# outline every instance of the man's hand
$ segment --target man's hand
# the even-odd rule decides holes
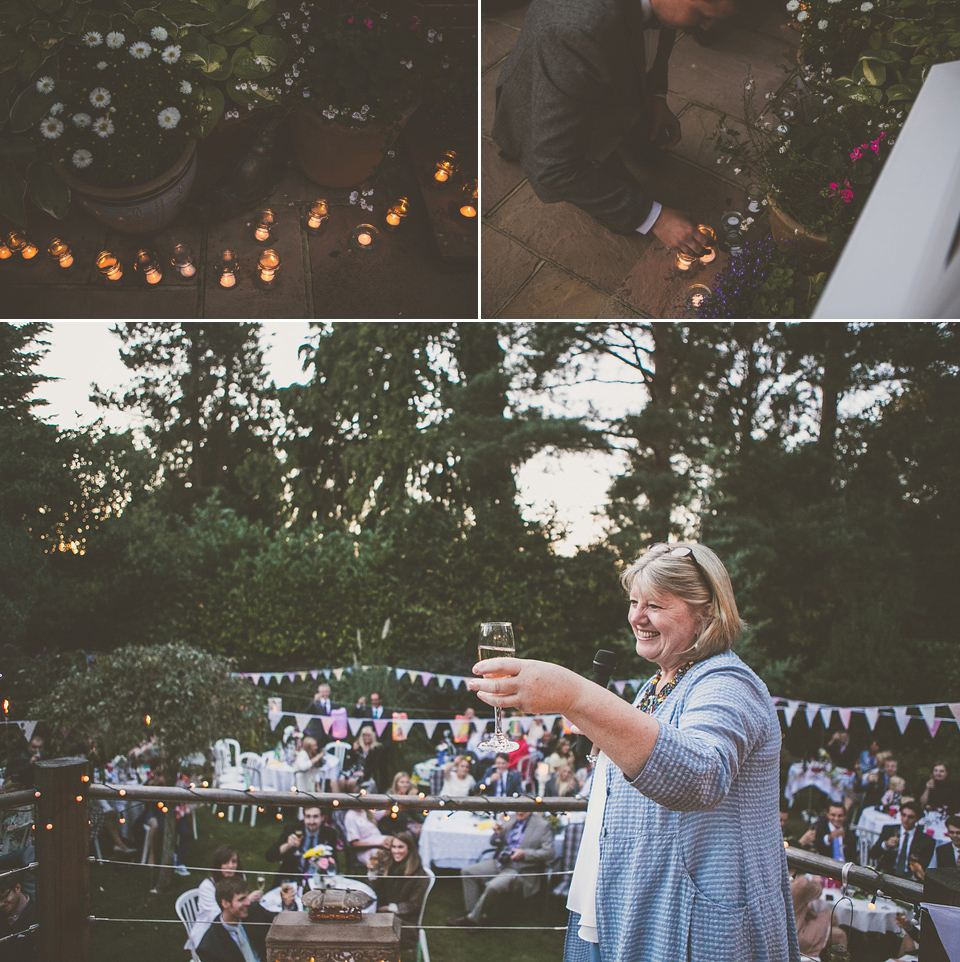
[[[668,149],[678,143],[681,138],[681,132],[679,120],[668,107],[665,98],[655,96],[650,99],[650,139],[662,150]]]
[[[284,844],[280,846],[280,851],[283,852],[298,848],[302,840],[302,836],[298,833],[291,833]]]
[[[511,861],[520,861],[524,859],[524,853],[522,849],[517,849],[510,854]]]
[[[844,835],[844,827],[835,829],[829,833],[829,839],[833,840]]]
[[[651,230],[667,247],[681,251],[686,254],[698,257],[703,253],[709,238],[697,230],[697,225],[683,212],[674,208],[663,207]]]

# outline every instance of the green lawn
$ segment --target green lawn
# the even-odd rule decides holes
[[[190,960],[183,948],[185,930],[176,918],[174,903],[180,893],[199,884],[206,872],[194,869],[189,877],[180,877],[167,870],[158,895],[149,891],[156,883],[156,869],[126,862],[90,866],[90,914],[100,919],[115,919],[131,921],[96,921],[91,924],[90,957],[98,962],[129,962],[133,959],[167,962]],[[471,962],[480,954],[495,954],[504,962],[557,962],[562,956],[563,932],[526,931],[513,928],[505,939],[503,931],[427,930],[432,962]],[[216,817],[207,807],[197,811],[198,840],[190,840],[187,850],[188,866],[209,866],[212,851],[224,842],[236,845],[251,888],[256,887],[256,874],[278,868],[265,860],[264,853],[281,832],[281,822],[261,814],[255,826]],[[564,926],[567,916],[558,897],[542,895],[520,905],[518,917],[512,906],[503,906],[503,924],[513,926],[531,925]],[[444,926],[447,916],[463,914],[463,905],[459,875],[446,872],[438,877],[427,906],[424,925]],[[104,844],[104,858],[109,857]]]

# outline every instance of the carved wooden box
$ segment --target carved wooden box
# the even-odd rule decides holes
[[[333,921],[311,922],[304,912],[280,912],[268,931],[266,942],[267,956],[265,962],[400,962],[400,920],[394,913],[377,913],[364,915],[356,921]]]

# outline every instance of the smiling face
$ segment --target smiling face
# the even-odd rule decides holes
[[[408,775],[404,774],[397,779],[396,786],[396,792],[400,794],[408,794],[410,791],[412,786],[410,778]]]
[[[845,819],[845,809],[843,805],[832,805],[828,808],[827,819],[831,826],[835,829],[843,827]]]
[[[470,765],[468,760],[464,758],[460,758],[455,767],[456,774],[460,779],[465,779],[469,774]]]
[[[223,920],[229,924],[234,924],[239,921],[241,921],[247,917],[250,902],[248,893],[234,895],[229,904],[225,901],[221,902]]]
[[[947,767],[941,763],[939,763],[934,766],[932,773],[934,780],[939,781],[944,781],[947,777]]]
[[[409,852],[408,846],[399,838],[393,838],[390,845],[390,852],[394,862],[399,863],[405,860]]]
[[[636,652],[642,657],[659,665],[664,672],[669,674],[692,657],[689,651],[697,636],[698,622],[690,606],[678,597],[667,592],[645,595],[636,581],[630,593],[628,621],[636,637]]]
[[[308,808],[304,810],[303,818],[305,829],[310,833],[317,833],[321,824],[322,818],[322,814],[320,808]]]
[[[238,857],[235,852],[228,860],[220,866],[221,875],[225,877],[233,876],[236,872],[238,868]]]

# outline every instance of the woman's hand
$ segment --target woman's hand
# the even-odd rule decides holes
[[[263,891],[259,889],[249,893],[249,900],[252,902],[258,902],[262,899],[263,895]],[[292,896],[291,898],[291,904],[292,902]]]
[[[489,705],[502,708],[520,708],[529,712],[566,714],[569,707],[574,704],[582,686],[589,683],[578,674],[561,666],[535,660],[511,658],[494,658],[479,662],[472,668],[475,673],[486,677],[468,680],[468,688],[477,693],[479,698]]]

